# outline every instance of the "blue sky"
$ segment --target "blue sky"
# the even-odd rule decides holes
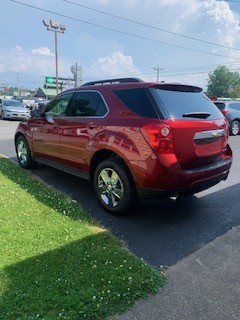
[[[179,82],[197,85],[207,88],[208,73],[213,71],[218,65],[227,65],[231,71],[240,71],[240,28],[239,23],[240,1],[192,0],[88,0],[1,0],[1,17],[0,21],[1,31],[0,54],[0,85],[36,88],[43,85],[46,76],[55,76],[54,33],[47,30],[42,23],[42,19],[57,20],[66,27],[66,33],[58,35],[59,77],[72,77],[71,66],[77,64],[83,66],[83,82],[104,78],[125,77],[133,76],[152,81],[157,81],[157,68],[159,68],[159,81]]]

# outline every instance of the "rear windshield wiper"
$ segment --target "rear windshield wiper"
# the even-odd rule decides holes
[[[185,117],[189,117],[198,118],[204,119],[208,118],[211,114],[207,112],[194,112],[190,113],[185,113],[181,116]]]

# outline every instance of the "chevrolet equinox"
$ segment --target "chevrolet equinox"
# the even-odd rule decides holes
[[[17,156],[20,166],[24,168],[32,168],[39,162],[91,181],[98,199],[105,210],[117,215],[128,212],[136,203],[138,199],[175,196],[183,194],[193,194],[209,188],[227,178],[232,161],[232,152],[228,143],[228,129],[226,119],[213,102],[208,99],[201,88],[194,86],[172,83],[151,83],[133,78],[126,78],[89,82],[82,86],[64,91],[51,100],[42,110],[33,110],[31,118],[25,121],[20,122],[15,135],[15,143]]]

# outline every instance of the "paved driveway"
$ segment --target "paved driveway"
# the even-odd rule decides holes
[[[161,265],[171,265],[175,263],[185,256],[195,251],[217,237],[225,233],[234,226],[238,226],[240,222],[240,152],[239,148],[240,144],[240,136],[235,137],[230,137],[230,143],[234,153],[234,162],[228,180],[210,189],[191,197],[180,198],[176,202],[172,201],[150,200],[142,201],[140,207],[126,217],[115,217],[108,214],[100,207],[93,193],[93,190],[89,182],[80,179],[42,165],[31,171],[49,184],[60,190],[69,194],[85,208],[101,225],[105,226],[125,241],[132,252],[152,265],[157,267]],[[13,138],[17,122],[9,121],[0,121],[0,152],[15,160],[16,158],[14,149]]]

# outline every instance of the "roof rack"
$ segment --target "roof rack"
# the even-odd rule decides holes
[[[144,81],[138,78],[115,78],[117,79],[112,79],[100,80],[96,81],[88,82],[82,85],[83,86],[93,85],[102,84],[106,84],[123,83],[139,82],[143,82]]]

